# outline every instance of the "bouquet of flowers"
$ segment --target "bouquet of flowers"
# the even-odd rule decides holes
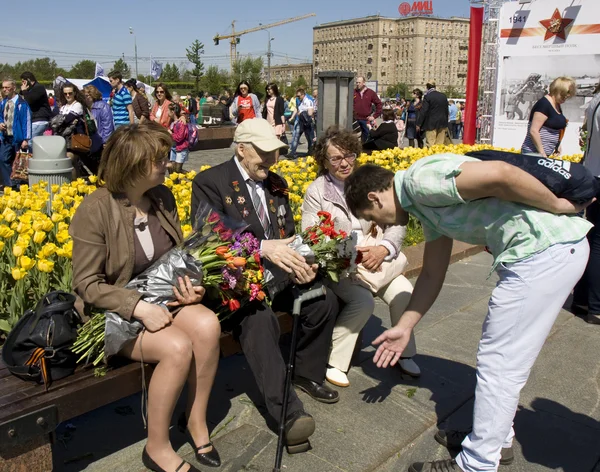
[[[188,276],[193,285],[202,285],[206,290],[202,303],[215,311],[222,321],[250,301],[265,299],[263,288],[263,270],[259,254],[260,243],[251,233],[244,232],[245,226],[227,220],[207,205],[202,205],[197,214],[197,228],[181,245],[170,250],[145,271],[130,281],[125,288],[140,291],[143,301],[164,306],[175,299],[173,287],[177,286],[179,277]],[[106,358],[119,352],[126,342],[136,337],[144,327],[139,321],[128,321],[113,312],[97,312],[82,328],[72,351],[80,355],[79,362],[91,362],[96,365]]]
[[[357,243],[357,236],[355,232],[348,234],[344,231],[336,229],[330,213],[323,211],[316,213],[320,219],[319,223],[307,228],[295,236],[294,240],[288,245],[303,257],[308,264],[317,264],[319,274],[337,283],[342,279],[355,274],[362,259],[362,254],[356,249]],[[268,282],[268,289],[271,299],[289,282],[289,278],[279,277],[280,283],[274,282],[276,270],[270,267],[265,272],[265,278]]]

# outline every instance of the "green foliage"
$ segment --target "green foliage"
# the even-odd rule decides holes
[[[200,58],[201,55],[204,54],[204,45],[196,39],[189,48],[186,48],[186,56],[189,62],[191,62],[194,66],[191,73],[195,80],[196,89],[198,89],[199,82],[204,73],[204,65]]]
[[[215,64],[208,67],[206,72],[200,81],[198,90],[202,90],[212,95],[220,95],[224,89],[230,87],[230,77],[228,72],[220,69]]]
[[[288,96],[288,98],[296,95],[297,88],[302,87],[306,89],[308,93],[312,95],[309,85],[304,77],[305,76],[300,75],[295,81],[293,81],[291,86],[280,87],[280,91],[284,94]]]
[[[407,84],[403,83],[397,83],[397,84],[389,86],[385,92],[385,96],[395,98],[398,93],[401,98],[405,98],[409,97],[409,88]]]
[[[32,59],[22,62],[18,62],[13,65],[7,64],[0,64],[0,79],[11,78],[18,82],[19,82],[19,78],[22,73],[28,71],[33,73],[38,81],[47,80],[52,81],[56,76],[61,75],[65,77],[68,76],[67,71],[57,66],[56,61],[47,57]]]
[[[89,60],[82,60],[75,64],[71,69],[68,74],[69,78],[80,79],[92,79],[95,75],[95,70],[96,62]]]
[[[120,71],[124,79],[130,77],[131,73],[130,69],[127,63],[121,58],[114,63],[112,70],[113,71]],[[93,73],[92,76],[93,78]]]
[[[174,64],[167,63],[164,67],[160,77],[161,81],[169,82],[171,81],[175,82],[180,80],[181,76],[179,68]]]
[[[456,87],[452,86],[448,86],[443,90],[442,91],[449,99],[456,98],[465,98],[465,97],[464,93],[459,92],[459,91]]]

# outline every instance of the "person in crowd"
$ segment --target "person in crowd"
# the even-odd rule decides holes
[[[89,110],[84,93],[73,84],[67,82],[62,88],[59,99],[59,103],[65,103],[61,107],[58,115],[52,119],[51,126],[54,134],[64,137],[66,141],[67,155],[73,163],[72,178],[74,180],[86,174],[94,174],[98,166],[101,153],[104,144]],[[74,135],[87,135],[91,140],[91,146],[89,150],[78,149],[73,141]]]
[[[244,80],[239,83],[235,93],[233,99],[230,109],[230,114],[232,118],[237,124],[241,124],[246,119],[261,117],[260,108],[260,102],[256,95],[252,91],[248,82]]]
[[[405,171],[395,173],[374,165],[361,166],[345,181],[346,204],[356,217],[374,221],[381,226],[407,224],[409,213],[422,221],[426,242],[422,270],[407,308],[396,325],[379,336],[373,343],[379,346],[373,359],[379,368],[394,365],[403,354],[415,327],[432,305],[441,290],[449,263],[454,239],[472,244],[487,245],[494,258],[493,266],[499,278],[490,300],[477,355],[476,385],[472,432],[467,434],[454,431],[438,431],[436,440],[447,447],[462,450],[457,458],[411,464],[409,472],[460,471],[496,471],[500,463],[510,463],[514,457],[512,446],[514,436],[513,419],[519,403],[519,394],[562,306],[584,271],[589,252],[586,235],[592,224],[575,215],[585,207],[557,197],[539,180],[518,168],[500,161],[483,162],[467,156],[441,154],[422,158]]]
[[[32,115],[32,137],[41,136],[48,129],[52,114],[45,87],[37,81],[33,73],[27,71],[21,74],[21,93],[29,105]]]
[[[395,121],[395,125],[398,132],[397,147],[402,149],[404,146],[404,139],[406,128],[406,113],[404,105],[400,103],[393,107]]]
[[[221,465],[219,455],[210,440],[206,417],[207,405],[218,364],[219,352],[220,323],[216,315],[201,304],[205,288],[193,285],[188,277],[180,278],[178,286],[173,289],[175,300],[165,307],[143,301],[138,291],[124,288],[128,281],[142,272],[183,239],[174,196],[163,184],[172,141],[168,131],[156,123],[146,122],[118,128],[108,141],[102,159],[99,177],[105,184],[84,199],[74,216],[68,231],[73,239],[73,289],[85,306],[79,312],[89,314],[91,307],[116,313],[128,321],[137,320],[146,327],[139,336],[125,345],[120,354],[134,361],[156,363],[148,390],[148,439],[142,455],[143,464],[152,471],[198,471],[179,457],[169,441],[170,422],[179,396],[187,380],[188,384],[188,402],[186,411],[178,421],[181,428],[186,428],[197,459],[200,463],[211,466]]]
[[[190,124],[191,123],[195,125],[197,123],[198,107],[198,102],[197,102],[193,92],[188,92],[187,96],[188,104],[187,108],[188,108]]]
[[[527,134],[521,149],[521,153],[535,153],[547,157],[557,154],[561,154],[561,143],[568,121],[562,112],[561,105],[568,99],[576,95],[576,83],[571,77],[558,77],[550,84],[549,93],[535,103],[530,113]]]
[[[112,98],[112,105],[114,122],[116,127],[128,124],[133,124],[135,121],[135,116],[132,103],[132,97],[128,90],[125,86],[122,79],[122,75],[120,71],[111,71],[108,75],[110,84],[113,88],[114,94]]]
[[[358,76],[356,79],[354,95],[353,96],[353,120],[357,122],[361,130],[361,137],[363,144],[367,139],[369,130],[367,124],[372,122],[381,115],[382,107],[382,103],[376,92],[366,86],[366,79],[362,76]],[[373,113],[373,107],[375,107],[375,111]]]
[[[226,124],[230,124],[231,122],[231,116],[229,112],[229,108],[230,106],[229,102],[229,98],[224,95],[222,95],[219,99],[219,104],[221,107],[221,122]]]
[[[584,275],[575,287],[572,310],[585,316],[587,322],[591,324],[600,324],[600,203],[596,201],[586,208],[586,217],[594,226],[588,234],[588,239],[590,246],[590,255]],[[587,108],[585,115],[584,130],[587,131],[586,148],[584,158],[584,164],[596,177],[600,179],[600,81],[594,91],[594,95]]]
[[[134,114],[134,123],[142,122],[145,120],[149,120],[150,110],[149,103],[144,94],[140,93],[137,86],[137,81],[132,78],[125,82],[124,84],[131,96],[132,102],[132,106]]]
[[[465,106],[464,102],[459,102],[458,104],[457,123],[456,138],[454,139],[462,139],[463,135],[464,125],[464,112]]]
[[[97,128],[103,144],[104,146],[114,131],[113,115],[111,107],[104,101],[101,93],[94,85],[86,85],[83,89],[86,103],[96,123]]]
[[[161,82],[156,85],[153,95],[155,99],[155,102],[150,113],[150,120],[159,123],[165,128],[169,129],[171,124],[171,120],[169,112],[169,106],[172,102],[171,101],[172,97],[168,89],[164,83]]]
[[[346,387],[350,384],[347,376],[358,335],[372,314],[375,306],[374,297],[379,297],[389,305],[392,324],[397,324],[408,303],[412,289],[410,282],[401,274],[406,264],[406,257],[400,251],[407,228],[399,226],[389,226],[384,230],[369,221],[355,218],[349,211],[344,198],[344,183],[357,167],[356,157],[362,152],[360,141],[353,132],[331,126],[317,141],[315,155],[319,176],[307,189],[302,207],[302,229],[319,223],[319,211],[330,213],[338,228],[349,233],[353,230],[358,236],[358,249],[363,252],[362,270],[356,280],[347,278],[337,283],[328,283],[331,289],[344,304],[338,316],[333,333],[332,348],[329,357],[326,379],[335,386]],[[399,363],[401,371],[413,377],[420,377],[420,369],[412,359],[416,352],[414,336]],[[374,238],[369,237],[374,231],[378,235]],[[394,110],[384,110],[384,115]]]
[[[453,139],[458,139],[456,134],[458,127],[458,108],[454,100],[448,100],[448,128],[449,136]]]
[[[187,115],[185,114],[181,105],[176,103],[171,103],[169,106],[169,110],[170,118],[172,123],[169,130],[174,142],[171,154],[169,170],[171,172],[182,172],[183,164],[187,161],[189,154],[188,129],[186,119]]]
[[[417,88],[412,91],[413,98],[409,103],[406,109],[406,136],[408,139],[410,147],[414,147],[416,141],[419,148],[424,148],[423,136],[420,130],[417,130],[417,122],[422,106],[423,91]]]
[[[427,146],[431,147],[436,144],[440,145],[444,144],[448,132],[449,110],[448,100],[446,95],[436,90],[436,85],[435,81],[431,81],[426,84],[427,91],[422,102],[422,106],[417,118],[417,132],[424,132],[427,144]]]
[[[389,108],[383,110],[382,114],[383,122],[376,127],[369,125],[369,136],[367,140],[363,145],[364,150],[368,151],[392,149],[398,146],[398,137],[399,133],[396,124],[396,115],[393,109]]]
[[[200,90],[197,95],[198,111],[198,115],[197,122],[202,125],[204,121],[204,111],[203,107],[206,102],[206,98],[205,93],[204,91]],[[229,113],[229,108],[231,105],[231,103],[229,103],[228,108],[228,115]],[[232,121],[230,115],[227,121]],[[229,95],[228,98],[229,100]]]
[[[3,98],[0,104],[0,173],[2,187],[11,187],[13,182],[11,180],[12,164],[18,150],[26,152],[29,148],[29,142],[32,137],[32,113],[27,101],[19,96],[16,92],[16,82],[11,79],[7,79],[2,82],[2,92]]]
[[[311,97],[309,97],[303,87],[299,87],[296,92],[296,110],[292,117],[295,118],[292,139],[290,146],[290,152],[288,156],[291,159],[296,159],[297,157],[296,151],[301,137],[303,133],[306,138],[308,147],[308,155],[312,154],[314,131],[313,121],[314,111],[314,103]]]
[[[139,93],[148,101],[149,105],[149,109],[153,109],[152,108],[154,104],[154,97],[150,95],[146,92],[146,85],[142,82],[138,81],[136,85],[137,85],[138,89],[138,93]]]
[[[248,222],[249,228],[261,242],[261,256],[264,263],[269,264],[277,275],[272,284],[279,289],[270,306],[264,302],[256,301],[243,308],[227,322],[238,339],[264,399],[269,414],[275,421],[279,421],[282,407],[285,372],[285,364],[279,348],[279,327],[275,312],[290,309],[294,298],[292,286],[285,284],[290,278],[300,291],[321,286],[322,282],[317,277],[317,266],[307,264],[304,258],[288,246],[295,231],[294,217],[287,196],[287,186],[285,180],[267,169],[277,163],[279,150],[286,146],[277,137],[272,126],[264,119],[246,119],[237,127],[234,135],[235,155],[231,160],[198,174],[193,181],[191,213],[193,218],[201,202],[205,202],[232,219]],[[302,305],[295,369],[294,384],[317,401],[333,404],[339,400],[339,394],[324,383],[327,360],[333,328],[338,310],[337,297],[328,289],[326,296],[312,300]],[[289,397],[288,415],[285,422],[286,441],[289,452],[301,452],[308,449],[308,439],[316,429],[314,419],[307,412],[293,389]]]
[[[266,87],[266,97],[265,105],[262,112],[262,117],[274,128],[276,136],[280,139],[285,132],[285,116],[284,118],[285,108],[284,99],[280,96],[278,88],[275,83],[269,83]]]

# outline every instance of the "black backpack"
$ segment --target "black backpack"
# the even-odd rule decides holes
[[[32,380],[45,385],[46,391],[53,380],[58,380],[74,373],[76,366],[77,356],[71,352],[71,348],[77,337],[77,328],[81,320],[74,306],[75,302],[75,296],[69,293],[61,291],[55,291],[47,294],[38,303],[35,310],[27,310],[11,331],[2,349],[2,358],[9,371],[16,376],[25,380]]]

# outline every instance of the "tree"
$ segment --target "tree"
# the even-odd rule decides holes
[[[245,80],[249,83],[253,91],[259,99],[265,94],[261,89],[264,90],[264,83],[262,79],[263,61],[261,57],[254,59],[250,56],[246,57],[246,58],[238,60],[234,62],[233,71],[231,79],[232,83],[232,88],[234,89],[240,81]]]
[[[162,73],[160,77],[161,81],[170,82],[176,82],[180,80],[180,72],[178,67],[174,64],[167,63],[164,67]]]
[[[186,48],[186,54],[188,61],[192,63],[194,67],[191,72],[195,79],[195,88],[197,91],[200,79],[204,73],[204,65],[200,58],[201,55],[204,54],[204,45],[196,39],[189,48]]]
[[[397,94],[402,98],[405,98],[409,96],[409,88],[407,84],[403,83],[397,83],[397,84],[389,86],[386,91],[386,96],[389,97],[393,97],[395,98]]]
[[[119,58],[114,64],[112,71],[120,71],[124,79],[130,77],[131,73],[129,66],[122,58]]]
[[[58,67],[55,61],[47,57],[32,59],[22,62],[18,62],[14,65],[6,64],[0,65],[0,76],[3,78],[11,78],[15,80],[18,80],[21,73],[28,71],[33,73],[38,81],[50,81],[59,75],[66,76],[68,75],[66,70]]]
[[[287,86],[283,87],[283,94],[287,95],[288,97],[292,97],[296,95],[296,90],[301,87],[305,88],[310,95],[312,93],[309,89],[308,83],[302,74],[296,80],[291,83],[291,86]]]
[[[208,67],[206,72],[200,81],[200,89],[212,95],[220,95],[223,90],[224,89],[229,87],[230,79],[228,72],[220,69],[215,64]]]
[[[443,91],[443,92],[449,99],[456,98],[464,98],[464,94],[460,92],[459,91],[457,87],[451,85],[446,87]]]
[[[84,79],[93,78],[95,75],[95,70],[96,62],[89,60],[83,60],[76,63],[71,69],[68,74],[70,78]]]

